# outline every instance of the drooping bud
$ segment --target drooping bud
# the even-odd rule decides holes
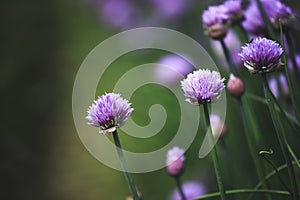
[[[243,81],[239,78],[235,76],[232,74],[231,74],[227,84],[227,91],[233,96],[239,99],[243,94],[245,91],[245,89]]]

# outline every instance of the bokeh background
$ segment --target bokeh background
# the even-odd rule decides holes
[[[73,122],[71,106],[71,98],[74,79],[82,61],[93,48],[108,37],[127,29],[146,26],[158,26],[177,30],[195,39],[209,51],[212,57],[216,57],[209,39],[203,32],[201,17],[202,11],[212,4],[222,2],[215,0],[141,0],[54,0],[50,1],[32,0],[23,1],[17,0],[1,1],[0,16],[0,64],[1,117],[0,164],[0,199],[23,200],[29,199],[89,200],[103,199],[110,200],[122,200],[129,194],[123,174],[104,165],[92,157],[80,141]],[[228,127],[228,133],[219,143],[219,152],[227,188],[242,188],[253,187],[257,182],[246,143],[237,101],[228,95],[226,123]],[[158,135],[146,142],[132,139],[124,134],[120,136],[124,146],[130,150],[143,151],[161,146],[172,138],[177,128],[179,110],[178,103],[170,91],[157,85],[146,85],[137,90],[131,100],[137,111],[132,117],[141,125],[149,123],[148,109],[154,102],[164,105],[168,113],[167,124]],[[97,95],[111,90],[120,76],[133,67],[144,63],[155,62],[168,53],[156,50],[139,50],[120,57],[106,71],[107,76],[99,83]],[[199,135],[186,153],[186,168],[183,181],[194,180],[204,184],[209,192],[216,191],[216,183],[210,158],[196,159],[203,136]],[[175,186],[174,180],[166,174],[165,168],[154,172],[132,175],[146,200],[167,199]],[[260,149],[274,149],[275,155],[271,159],[278,165],[283,163],[282,156],[278,152],[278,145],[266,106],[260,103],[253,102],[263,141]],[[240,69],[247,86],[247,91],[262,96],[261,84],[258,77],[250,75],[245,69]],[[299,152],[299,136],[289,135],[297,153]],[[300,5],[298,1],[285,0],[292,8],[299,11]],[[224,64],[216,59],[223,76],[228,77]],[[280,188],[277,179],[272,179],[274,188]],[[265,171],[270,171],[271,167],[265,166]],[[157,97],[158,92],[161,96]]]

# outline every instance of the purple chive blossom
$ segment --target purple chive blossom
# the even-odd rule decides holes
[[[185,158],[184,154],[184,150],[176,146],[172,148],[167,152],[166,160],[167,168],[167,172],[172,176],[178,176],[183,172],[184,166],[184,162]]]
[[[152,4],[153,3],[158,14],[166,18],[173,18],[181,15],[182,14],[186,11],[188,6],[187,1],[188,0],[151,0]]]
[[[203,184],[199,183],[195,181],[190,181],[183,183],[182,187],[183,193],[184,193],[187,200],[191,200],[195,198],[200,197],[206,194],[206,190]],[[173,191],[170,197],[170,200],[181,200],[181,197],[177,189]]]
[[[227,14],[230,16],[232,23],[236,23],[242,21],[244,17],[243,16],[242,4],[241,0],[228,0],[223,4],[227,9]]]
[[[224,83],[225,78],[221,78],[220,73],[206,69],[200,69],[196,71],[187,75],[187,78],[182,81],[181,80],[181,85],[188,102],[194,105],[199,105],[205,102],[206,103],[210,103],[215,101],[219,99],[221,93],[225,86]]]
[[[273,41],[266,38],[259,37],[254,39],[251,43],[249,43],[242,47],[242,51],[239,55],[244,63],[244,66],[248,69],[250,73],[264,73],[271,72],[282,66],[280,62],[281,54],[282,56],[283,51],[279,44]]]
[[[265,10],[267,15],[272,23],[275,25],[280,19],[281,19],[283,23],[284,21],[294,17],[294,15],[291,9],[286,5],[278,0],[261,0],[263,6]]]
[[[162,65],[157,65],[154,71],[154,75],[156,80],[161,83],[168,84],[176,83],[183,77],[181,76],[185,76],[190,72],[191,72],[193,68],[191,64],[185,59],[180,56],[173,54],[172,54],[164,56],[157,62]]]
[[[260,12],[257,6],[253,1],[250,6],[248,8],[244,13],[245,20],[242,23],[242,27],[243,25],[244,29],[252,33],[261,33],[265,29],[265,25],[260,13]]]
[[[124,99],[119,95],[121,94],[110,93],[106,93],[105,95],[99,96],[89,108],[87,112],[88,114],[86,118],[89,122],[89,124],[93,126],[100,127],[100,133],[105,134],[111,133],[115,131],[116,129],[117,128],[123,126],[129,115],[133,112],[134,108],[131,108],[131,104],[125,99]]]
[[[203,25],[207,32],[210,37],[217,40],[222,39],[225,37],[228,29],[227,25],[230,21],[230,16],[228,13],[228,9],[223,5],[217,5],[215,6],[211,6],[206,10],[204,11],[202,15],[202,19]]]
[[[278,0],[260,0],[265,11],[269,19],[272,23],[275,28],[279,27],[278,26],[278,22],[280,19],[284,26],[285,25],[289,23],[290,20],[294,18],[294,15],[291,9],[286,5]],[[245,19],[243,22],[243,27],[248,31],[254,33],[261,33],[265,30],[265,26],[264,22],[257,5],[254,1],[252,1],[250,6],[249,7],[244,13]]]
[[[99,6],[100,11],[99,9],[101,19],[105,22],[114,27],[119,28],[126,28],[130,26],[133,22],[134,20],[135,10],[134,5],[132,5],[130,1],[126,0],[107,0],[102,2]]]

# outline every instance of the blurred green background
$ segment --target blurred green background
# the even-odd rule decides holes
[[[129,194],[123,174],[104,165],[91,156],[80,141],[74,126],[71,108],[71,98],[74,79],[81,63],[90,51],[103,40],[121,31],[121,28],[113,27],[101,20],[92,0],[54,0],[50,1],[30,0],[25,1],[12,0],[1,2],[0,15],[1,29],[0,33],[1,57],[0,78],[1,96],[1,134],[0,147],[1,151],[0,178],[1,182],[0,199],[23,200],[31,199],[88,200],[104,199],[109,200],[122,200]],[[219,149],[227,188],[240,188],[253,187],[257,182],[244,135],[237,101],[228,95],[228,106],[226,121],[229,131],[220,143]],[[147,108],[154,103],[165,105],[169,116],[166,127],[145,146],[137,147],[137,151],[158,147],[171,139],[176,129],[178,104],[170,91],[157,85],[145,85],[138,90],[131,100],[140,111],[134,116],[139,124],[149,123]],[[149,25],[170,28],[184,33],[198,41],[211,52],[208,38],[203,33],[201,18],[202,10],[219,1],[202,0],[202,1],[191,0],[187,11],[179,17],[173,19],[159,20],[142,24],[133,24],[128,28]],[[165,52],[150,50],[141,50],[124,56],[113,63],[107,72],[108,76],[99,85],[98,95],[110,90],[123,72],[140,64],[157,61]],[[186,154],[186,171],[182,180],[195,180],[203,183],[209,192],[216,191],[216,184],[210,159],[206,158],[202,160],[196,159],[202,136],[198,136]],[[175,186],[174,180],[167,175],[164,168],[155,172],[132,175],[146,200],[167,199]],[[277,152],[278,146],[266,107],[259,103],[253,103],[261,129],[261,134],[265,142],[261,149],[273,149]],[[242,70],[248,91],[262,95],[259,79]],[[147,1],[133,1],[141,10],[140,16],[151,20],[152,8]],[[122,144],[133,151],[139,142],[132,142],[130,136],[121,135]],[[299,137],[296,137],[293,144],[299,153]],[[278,165],[283,162],[280,155],[272,160]],[[225,70],[220,69],[225,77],[229,77]],[[280,186],[274,178],[274,187]],[[157,99],[156,93],[162,93],[161,97]],[[295,8],[299,8],[299,4],[294,3]]]

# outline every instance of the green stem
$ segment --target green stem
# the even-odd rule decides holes
[[[231,72],[232,73],[236,76],[237,76],[237,72],[232,61],[230,56],[229,51],[224,41],[225,40],[220,40],[223,51],[228,64],[229,68]]]
[[[117,131],[116,129],[113,133],[114,143],[115,141],[116,148],[121,164],[124,171],[123,172],[129,188],[133,197],[134,200],[140,200],[139,196],[138,198],[138,193],[137,193],[135,185],[129,172],[128,171],[127,163],[126,162],[122,149],[120,141],[118,135]]]
[[[273,28],[267,15],[260,0],[256,0],[257,5],[261,14],[263,20],[267,28],[268,33],[271,39],[275,40],[276,38],[275,34],[273,30]]]
[[[238,26],[237,26],[240,31],[242,35],[242,42],[244,43],[248,42],[249,38],[249,37],[247,32],[242,25],[242,23],[239,23]]]
[[[215,173],[217,179],[218,187],[220,192],[221,200],[226,200],[226,197],[222,179],[221,174],[220,165],[218,159],[217,153],[216,146],[214,146],[211,153],[214,167]],[[209,132],[209,142],[211,146],[213,143],[213,137],[210,123],[210,119],[209,114],[207,102],[203,104],[204,108],[204,110],[207,126],[208,124]]]
[[[254,163],[255,169],[257,175],[259,180],[263,180],[264,176],[263,177],[263,172],[261,171],[261,167],[258,158],[258,154],[255,148],[255,146],[252,141],[250,137],[251,135],[251,131],[250,133],[251,128],[248,122],[249,122],[243,105],[243,101],[240,100],[239,102],[240,104],[240,110],[241,110],[244,127],[245,134],[247,143],[249,148],[250,154]]]
[[[180,179],[180,177],[178,176],[176,176],[175,179],[177,186],[178,190],[182,200],[186,200],[186,198],[183,191],[182,186]]]
[[[280,175],[279,172],[276,167],[274,163],[267,157],[266,156],[264,152],[266,151],[261,151],[260,154],[270,165],[275,171],[277,175],[278,179],[285,189],[286,190],[290,192],[289,188],[288,188],[283,180]],[[268,154],[273,154],[273,153],[272,149],[270,153],[269,151]]]
[[[275,109],[277,110],[275,111],[282,113],[282,114],[286,120],[286,121],[290,123],[291,120],[298,128],[299,129],[300,129],[300,125],[296,119],[290,114],[287,111],[283,110],[283,108],[279,105],[277,101],[275,101],[276,105]],[[264,104],[267,105],[267,101],[263,98],[259,96],[252,94],[246,94],[247,97],[253,100]]]
[[[289,144],[287,144],[288,150],[290,153],[290,154],[294,160],[298,168],[300,168],[300,164],[296,155],[293,150]]]
[[[293,193],[291,194],[294,200],[298,200],[298,190],[295,176],[292,164],[288,150],[287,146],[287,142],[286,138],[284,134],[285,130],[278,115],[277,114],[274,103],[272,100],[272,94],[268,86],[267,77],[266,79],[266,74],[262,74],[263,83],[264,91],[265,98],[267,99],[269,109],[273,122],[280,145],[282,153],[283,153],[285,161],[286,162],[288,166],[288,170],[289,178],[291,185]]]
[[[278,173],[283,170],[287,168],[287,164],[284,164],[276,168],[276,170],[274,170],[269,173],[265,176],[264,180],[259,182],[255,187],[254,189],[259,189],[263,184],[265,182],[268,180],[278,172]],[[292,162],[292,164],[296,164],[296,162]],[[299,162],[300,160],[296,160]]]
[[[284,51],[283,56],[283,60],[285,67],[285,72],[288,84],[290,95],[292,103],[295,113],[297,119],[300,124],[300,106],[298,102],[300,101],[300,100],[296,95],[299,88],[297,88],[297,83],[294,82],[296,81],[293,81],[291,72],[290,72],[286,57],[286,51],[283,35],[282,25],[280,22],[280,29],[281,41]],[[295,77],[293,77],[297,80],[299,80],[299,76],[297,64],[295,60],[295,57],[294,50],[291,43],[291,39],[289,36],[289,34],[286,34],[287,41],[289,49],[289,53],[291,54],[292,63],[294,67]]]
[[[261,190],[255,189],[235,189],[233,190],[227,190],[226,193],[228,195],[240,194],[247,193],[257,193],[274,194],[287,196],[285,195],[290,195],[291,194],[287,191],[280,190],[276,190],[260,189]],[[214,193],[208,194],[198,198],[193,199],[195,200],[201,200],[213,198],[218,197],[220,196],[220,192],[216,192]]]

